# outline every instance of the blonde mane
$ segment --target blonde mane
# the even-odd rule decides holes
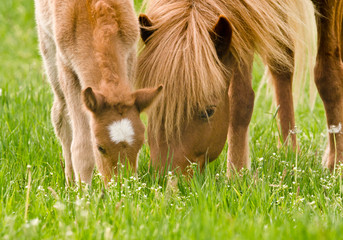
[[[296,32],[286,23],[290,16],[294,22],[302,22],[297,16],[291,14],[294,7],[291,0],[282,0],[278,1],[270,0],[206,0],[151,0],[146,2],[147,8],[147,14],[153,24],[150,30],[154,31],[146,46],[141,51],[138,61],[136,87],[151,87],[160,84],[164,85],[163,95],[156,107],[150,114],[150,127],[153,133],[157,134],[163,126],[167,140],[176,136],[181,132],[180,126],[194,115],[196,110],[205,109],[207,105],[211,105],[222,98],[229,85],[229,77],[225,68],[217,57],[216,51],[210,36],[210,32],[221,14],[228,18],[233,28],[233,33],[230,51],[235,60],[240,64],[250,64],[251,56],[255,51],[261,55],[263,59],[272,58],[276,66],[293,67],[293,59],[285,52],[286,47],[294,51],[293,39],[296,39]]]

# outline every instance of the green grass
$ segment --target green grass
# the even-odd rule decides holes
[[[9,0],[0,2],[0,88],[2,93],[0,99],[0,239],[186,239],[261,239],[333,239],[342,238],[343,225],[342,210],[342,183],[338,175],[333,175],[321,168],[321,158],[327,141],[323,105],[318,97],[314,111],[311,112],[306,102],[308,98],[307,94],[297,110],[296,117],[298,129],[299,156],[283,147],[278,148],[278,131],[276,121],[274,117],[276,109],[272,104],[272,97],[265,97],[265,86],[260,97],[256,101],[254,113],[250,128],[250,154],[252,161],[252,171],[243,172],[240,177],[229,179],[225,178],[226,164],[226,148],[216,161],[208,165],[203,173],[197,175],[188,183],[179,178],[178,190],[169,187],[167,181],[171,176],[157,178],[148,170],[149,148],[144,146],[140,158],[140,165],[137,177],[129,176],[124,171],[108,190],[104,190],[99,175],[94,175],[92,189],[81,191],[65,187],[64,177],[60,162],[61,148],[54,134],[50,119],[50,110],[52,102],[52,94],[44,75],[38,51],[34,19],[34,10],[32,1],[16,0]],[[254,88],[256,91],[263,70],[256,65],[254,76]],[[28,164],[33,178],[28,189]],[[28,203],[27,219],[25,219],[25,204]],[[28,202],[26,197],[29,190]]]

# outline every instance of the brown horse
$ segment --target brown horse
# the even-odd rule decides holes
[[[142,14],[139,19],[141,26],[141,36],[145,44],[138,59],[137,87],[147,87],[162,83],[165,89],[161,99],[149,117],[148,135],[153,166],[163,169],[170,167],[185,173],[186,168],[193,162],[197,163],[201,169],[207,161],[214,160],[221,152],[228,137],[228,173],[233,169],[238,170],[251,167],[248,155],[248,128],[254,106],[254,94],[251,83],[253,58],[256,51],[268,65],[275,88],[283,140],[291,139],[294,148],[296,144],[295,134],[288,135],[295,126],[292,93],[292,78],[302,79],[308,68],[313,68],[315,59],[316,29],[313,3],[309,0],[296,1],[252,0],[172,0],[149,0],[147,8],[147,15]],[[341,87],[338,91],[343,92]]]
[[[137,170],[137,156],[144,140],[144,126],[140,119],[139,113],[150,105],[162,88],[145,89],[132,92],[129,84],[135,73],[136,44],[139,36],[139,26],[130,0],[89,0],[85,1],[71,0],[36,0],[36,18],[40,44],[40,48],[48,78],[54,91],[54,102],[51,115],[56,134],[62,143],[63,153],[65,161],[65,173],[67,181],[75,179],[90,184],[95,162],[106,183],[116,169],[118,159],[127,160],[133,170]]]

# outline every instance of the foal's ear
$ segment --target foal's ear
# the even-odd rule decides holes
[[[101,109],[104,103],[104,96],[99,93],[94,92],[91,87],[89,87],[83,91],[82,92],[82,99],[86,107],[91,111],[95,113],[96,112],[100,109]]]
[[[213,41],[219,58],[222,58],[226,56],[229,52],[229,48],[231,43],[232,35],[232,27],[229,21],[225,16],[221,15],[220,15],[218,20],[217,22],[212,29],[210,33],[212,40]]]
[[[135,98],[135,104],[140,113],[141,112],[150,106],[156,98],[160,93],[164,87],[161,85],[156,88],[142,89],[140,89],[134,92],[133,94]]]
[[[153,26],[152,22],[147,15],[143,14],[141,14],[139,15],[139,19],[140,27],[141,37],[145,44],[146,43],[147,43],[148,38],[152,35],[154,31],[148,29]]]

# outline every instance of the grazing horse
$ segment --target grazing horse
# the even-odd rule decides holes
[[[163,83],[164,91],[159,102],[155,105],[154,110],[149,116],[148,139],[151,149],[152,165],[162,171],[168,168],[186,173],[187,167],[192,163],[197,163],[201,169],[207,161],[212,161],[220,154],[227,138],[228,140],[228,174],[232,171],[250,167],[248,152],[248,128],[254,105],[254,92],[251,85],[253,60],[255,52],[259,54],[269,67],[276,94],[283,139],[291,141],[296,148],[296,138],[294,134],[289,135],[295,126],[292,92],[292,80],[301,73],[306,74],[306,70],[315,62],[316,27],[313,3],[309,0],[294,1],[290,0],[207,0],[150,0],[147,4],[147,14],[140,14],[141,34],[144,45],[139,56],[136,87],[149,87]]]
[[[41,52],[46,72],[54,93],[54,101],[51,114],[55,132],[61,142],[65,161],[65,173],[67,182],[74,180],[90,184],[95,162],[99,171],[103,176],[106,184],[116,170],[118,160],[127,160],[133,170],[137,169],[137,156],[144,140],[144,126],[140,119],[140,112],[149,106],[159,93],[162,87],[132,91],[130,83],[135,74],[136,56],[136,45],[139,35],[139,25],[130,0],[35,0],[36,18]]]

